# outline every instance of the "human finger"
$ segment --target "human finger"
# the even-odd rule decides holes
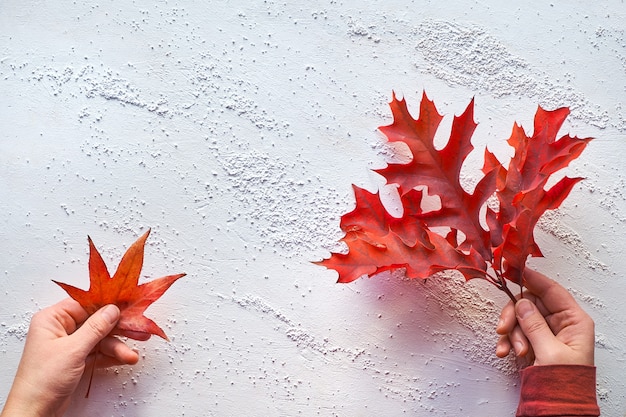
[[[512,347],[516,356],[526,356],[530,349],[530,343],[520,326],[516,325],[509,335],[509,340]]]
[[[508,335],[501,335],[498,340],[496,344],[496,356],[500,358],[503,358],[507,356],[511,352],[512,348]]]
[[[84,352],[85,356],[103,339],[112,331],[120,317],[120,311],[118,307],[112,304],[110,304],[101,308],[92,315],[70,336],[73,340],[76,347]]]
[[[560,344],[553,333],[545,319],[536,306],[530,300],[522,299],[516,303],[516,314],[519,327],[527,339],[533,350],[536,358],[550,358],[554,352],[558,351]]]
[[[137,363],[139,359],[139,355],[137,351],[128,346],[121,340],[112,336],[110,336],[103,339],[99,344],[98,351],[103,355],[116,360],[120,364],[133,364]]]
[[[536,296],[539,300],[536,305],[544,316],[554,312],[580,308],[570,293],[562,286],[555,281],[536,271],[526,268],[524,275],[524,284],[529,291]]]
[[[132,339],[139,341],[145,341],[150,339],[152,335],[148,333],[144,332],[126,330],[116,329],[113,334],[114,334]]]
[[[49,329],[51,324],[57,331],[62,330],[66,334],[71,334],[84,322],[88,315],[78,302],[68,297],[52,305],[45,308],[36,314],[37,318],[37,321],[44,321],[49,325],[45,327]],[[58,329],[59,325],[62,329]]]
[[[517,324],[514,305],[512,302],[508,302],[503,308],[500,315],[499,321],[496,327],[496,333],[502,335],[506,335],[512,332]]]
[[[95,361],[95,367],[101,369],[112,367],[122,366],[127,365],[133,365],[133,363],[129,363],[122,361],[117,358],[102,354],[101,352],[97,352],[90,354],[85,362],[86,369],[89,369],[93,367],[94,359]]]

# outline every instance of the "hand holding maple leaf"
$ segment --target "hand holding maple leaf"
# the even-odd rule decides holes
[[[580,155],[591,138],[580,139],[566,135],[556,141],[556,136],[569,112],[567,108],[547,111],[539,107],[535,116],[533,136],[528,136],[516,123],[508,143],[516,150],[506,169],[494,155],[486,150],[482,177],[470,194],[461,184],[459,176],[463,162],[473,149],[470,141],[476,127],[473,117],[473,99],[462,115],[454,118],[449,140],[441,151],[434,147],[434,137],[442,118],[424,92],[417,121],[410,115],[405,100],[398,100],[394,94],[390,105],[394,119],[392,124],[379,128],[390,142],[405,142],[412,155],[411,162],[393,164],[376,171],[397,187],[404,212],[400,218],[393,217],[384,209],[378,193],[373,194],[354,186],[356,208],[342,217],[340,227],[346,233],[342,240],[348,247],[348,253],[335,253],[317,264],[336,270],[339,274],[339,282],[350,282],[364,275],[372,276],[385,270],[404,268],[408,278],[426,278],[441,270],[459,270],[467,280],[478,277],[486,279],[515,300],[507,285],[507,279],[522,286],[524,268],[528,256],[543,256],[534,239],[534,228],[544,211],[558,208],[580,178],[565,177],[546,190],[546,186],[552,174],[565,167]],[[422,199],[424,191],[439,198],[441,207],[436,210],[423,212]],[[444,237],[433,230],[442,226],[450,230]],[[486,202],[494,196],[499,206],[496,210]]]
[[[52,280],[60,286],[90,314],[109,304],[116,304],[121,312],[120,319],[113,333],[119,334],[139,340],[145,340],[153,334],[169,340],[163,330],[150,319],[143,315],[144,311],[155,301],[177,280],[187,274],[179,274],[162,277],[140,285],[138,282],[143,263],[145,243],[150,233],[148,229],[127,251],[123,257],[113,277],[111,277],[101,256],[90,238],[88,238],[90,250],[89,264],[90,286],[88,291],[60,282]]]
[[[139,359],[139,354],[121,340],[109,334],[119,319],[119,309],[113,305],[108,305],[89,316],[79,303],[68,297],[55,304],[35,313],[31,320],[22,355],[13,384],[2,409],[1,416],[60,416],[64,414],[86,368],[95,368],[135,364]]]
[[[153,321],[143,315],[144,311],[155,301],[177,280],[187,274],[179,274],[162,277],[140,285],[138,283],[143,263],[145,243],[150,233],[150,229],[126,250],[115,273],[112,278],[101,256],[90,238],[88,237],[90,252],[89,262],[90,286],[88,291],[60,282],[52,280],[60,286],[91,315],[103,307],[112,304],[116,305],[120,311],[119,319],[111,334],[118,334],[138,340],[147,340],[153,334],[169,340],[163,330]],[[86,397],[89,395],[95,365],[92,370]],[[98,345],[94,354],[98,356]]]

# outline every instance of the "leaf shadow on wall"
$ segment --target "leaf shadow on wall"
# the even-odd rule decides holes
[[[492,287],[480,280],[466,281],[455,271],[441,273],[425,280],[411,280],[404,277],[403,270],[392,272],[384,272],[369,279],[363,278],[357,281],[370,315],[368,322],[372,323],[372,314],[378,321],[373,327],[380,334],[377,339],[384,343],[386,349],[392,351],[403,351],[410,355],[445,355],[456,356],[460,354],[467,359],[466,363],[496,368],[505,375],[516,374],[518,367],[513,357],[500,359],[495,356],[495,346],[497,339],[495,328],[501,309],[508,300],[498,292],[493,294],[500,298],[495,301],[485,296]]]

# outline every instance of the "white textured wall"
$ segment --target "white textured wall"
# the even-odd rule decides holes
[[[70,410],[71,416],[258,416],[403,416],[512,416],[519,395],[515,362],[494,358],[494,323],[506,298],[478,280],[464,285],[457,278],[410,282],[389,274],[347,285],[335,284],[336,274],[309,263],[337,247],[339,216],[352,208],[351,183],[373,190],[382,182],[369,168],[382,167],[389,154],[376,128],[391,121],[387,104],[394,89],[416,110],[423,88],[448,117],[441,133],[475,95],[478,126],[473,142],[479,150],[467,163],[465,176],[475,180],[485,144],[503,156],[509,152],[504,143],[515,120],[530,128],[537,103],[549,108],[569,105],[573,111],[566,127],[573,135],[597,137],[568,173],[587,177],[560,209],[540,225],[539,242],[547,257],[531,265],[559,279],[597,321],[598,389],[604,416],[625,416],[625,363],[625,188],[626,7],[623,1],[519,2],[399,1],[229,2],[138,1],[36,2],[0,1],[0,228],[3,244],[0,253],[0,356],[4,370],[0,378],[0,397],[7,395],[31,314],[65,296],[52,279],[87,287],[87,234],[92,237],[112,270],[139,233],[151,227],[144,270],[147,279],[178,272],[187,272],[148,312],[173,339],[137,343],[143,357],[139,365],[97,373],[89,400],[78,397]]]

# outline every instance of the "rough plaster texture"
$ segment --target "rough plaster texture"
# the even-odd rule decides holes
[[[112,269],[137,235],[151,227],[144,270],[146,280],[168,273],[187,272],[148,312],[173,339],[136,343],[143,357],[138,365],[97,373],[89,400],[77,397],[70,410],[71,416],[261,416],[402,416],[512,416],[519,392],[515,361],[494,358],[494,324],[505,298],[480,281],[464,284],[453,274],[419,282],[403,280],[401,274],[387,274],[346,285],[335,284],[336,274],[308,263],[337,248],[339,217],[353,205],[351,183],[375,190],[382,180],[369,170],[396,156],[375,129],[391,120],[387,104],[394,89],[416,110],[423,88],[447,117],[441,128],[443,138],[452,118],[475,96],[478,127],[473,142],[479,151],[468,160],[463,175],[470,185],[476,178],[484,145],[505,158],[511,151],[503,144],[515,120],[530,129],[536,105],[572,108],[565,130],[577,135],[598,137],[568,172],[586,177],[559,211],[546,216],[537,234],[546,258],[530,262],[568,287],[597,322],[598,393],[604,416],[625,416],[625,231],[626,71],[626,7],[622,0],[599,2],[397,1],[231,2],[152,1],[28,2],[0,1],[0,205],[3,248],[0,254],[0,354],[4,370],[0,379],[0,398],[8,392],[31,314],[65,296],[50,279],[87,286],[87,234],[91,235]]]

